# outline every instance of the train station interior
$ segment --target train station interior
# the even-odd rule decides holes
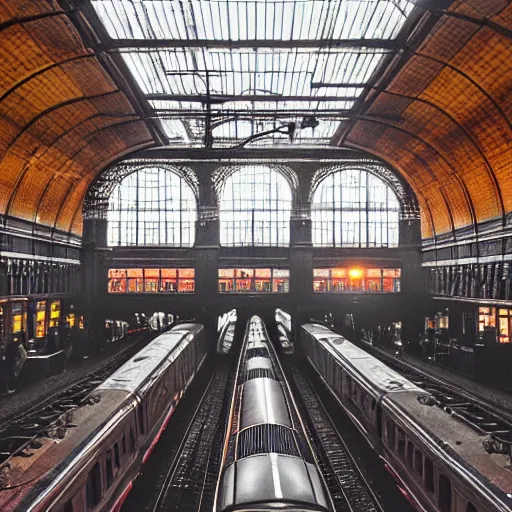
[[[0,0],[0,509],[61,512],[178,510],[227,512],[241,510],[504,512],[512,510],[512,0]]]

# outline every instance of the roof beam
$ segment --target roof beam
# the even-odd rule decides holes
[[[274,95],[270,94],[262,95],[205,95],[162,94],[147,94],[145,99],[150,100],[181,101],[185,101],[201,103],[222,103],[234,101],[260,101],[275,102],[298,101],[355,101],[360,97],[346,96],[303,96],[299,95],[289,96]],[[358,84],[357,87],[364,88],[366,84]],[[353,84],[351,87],[355,87]]]
[[[299,116],[311,116],[323,118],[333,118],[338,119],[345,118],[350,111],[345,109],[313,110],[302,109],[284,110],[252,110],[248,111],[242,110],[227,110],[212,111],[212,117],[216,118],[221,117],[230,117],[235,119],[266,118],[270,119],[279,118],[287,118]],[[204,119],[208,112],[201,110],[159,110],[157,113],[157,118],[162,119],[182,119],[187,118],[200,119]]]
[[[113,39],[104,45],[106,50],[119,49],[138,49],[142,50],[174,48],[221,49],[251,49],[266,48],[273,49],[277,48],[290,49],[302,48],[307,49],[340,49],[344,48],[351,49],[379,49],[396,51],[404,47],[403,40],[397,39],[386,40],[382,39],[320,39],[286,40],[277,39],[235,40],[189,39]]]

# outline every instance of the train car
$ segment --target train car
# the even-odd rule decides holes
[[[279,342],[282,348],[284,354],[293,354],[294,350],[292,339],[292,324],[291,315],[284,311],[278,308],[275,312],[275,320],[277,327],[277,331]]]
[[[234,341],[236,324],[238,318],[236,309],[233,309],[218,318],[218,323],[217,330],[219,334],[217,348],[217,353],[222,354],[229,354]]]
[[[116,342],[125,337],[128,333],[129,329],[129,325],[127,322],[120,320],[115,320],[105,319],[105,328],[104,332],[105,336],[105,341],[108,343]]]
[[[177,404],[204,361],[208,349],[203,326],[198,324],[182,324],[159,336],[93,391],[86,402],[61,416],[58,422],[38,438],[29,440],[22,450],[12,455],[0,468],[0,511],[5,512],[24,510],[38,512],[118,511],[142,465],[146,461],[167,424]]]
[[[168,329],[172,325],[174,321],[174,317],[172,314],[168,314],[161,312],[155,312],[148,321],[148,326],[151,331],[158,332],[162,332]]]
[[[219,512],[235,511],[280,510],[331,512],[334,508],[321,473],[317,468],[313,453],[301,424],[291,412],[296,407],[286,383],[281,377],[282,371],[264,325],[260,318],[254,316],[249,322],[239,363],[237,379],[230,414],[230,421],[223,455],[222,470],[218,480],[215,510]]]
[[[371,444],[381,455],[419,509],[431,512],[503,512],[512,510],[512,474],[509,457],[505,454],[488,454],[483,445],[484,437],[470,426],[436,406],[432,396],[341,336],[318,324],[304,324],[301,329],[301,347],[313,366]]]

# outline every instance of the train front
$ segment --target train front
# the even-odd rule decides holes
[[[332,502],[305,435],[281,367],[262,320],[258,317],[253,317],[248,323],[239,363],[230,414],[221,472],[217,487],[216,512],[277,510],[296,511],[333,511]]]

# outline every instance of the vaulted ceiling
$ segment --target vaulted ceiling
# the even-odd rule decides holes
[[[512,210],[512,8],[510,0],[414,0],[340,0],[327,3],[333,12],[312,9],[318,2],[298,0],[216,0],[211,2],[156,0],[0,0],[0,213],[78,234],[81,230],[81,208],[85,192],[96,175],[110,163],[140,149],[174,143],[191,147],[201,145],[208,112],[223,126],[219,144],[233,144],[250,134],[313,114],[323,122],[315,131],[300,131],[294,145],[318,143],[355,148],[377,155],[400,171],[415,190],[422,209],[423,237],[429,238],[493,219],[505,219]],[[262,31],[229,33],[215,13],[244,5],[246,16],[237,23],[253,26],[248,13],[272,5],[275,20],[277,7],[305,13],[306,7],[330,29],[312,32],[310,23],[291,35],[266,23]],[[118,32],[129,19],[120,9],[142,9],[153,10],[135,31]],[[324,59],[328,73],[319,74],[314,67],[309,70],[304,50]],[[205,75],[196,80],[204,66],[213,80],[209,90]],[[143,30],[166,18],[164,30]],[[343,30],[350,19],[365,30]],[[194,21],[194,31],[179,32],[183,19],[187,28]],[[206,3],[202,26],[195,15]],[[231,80],[216,80],[220,67]],[[119,23],[107,11],[112,8],[119,14]],[[174,15],[165,8],[179,6]]]
[[[64,231],[81,232],[81,205],[88,186],[97,172],[107,164],[129,152],[153,145],[156,139],[131,102],[105,70],[97,55],[87,49],[69,17],[56,2],[25,0],[1,0],[0,9],[0,214],[29,220]]]
[[[340,130],[335,143],[367,150],[383,158],[405,175],[417,194],[423,214],[422,225],[424,239],[492,219],[505,218],[512,210],[512,3],[505,0],[460,0],[454,2],[448,11],[443,13],[420,46],[405,53],[396,73],[381,79],[370,100],[358,114]]]

